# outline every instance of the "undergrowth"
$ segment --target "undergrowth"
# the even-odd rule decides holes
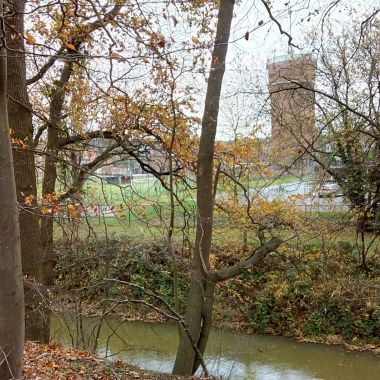
[[[380,264],[376,254],[369,258],[367,274],[360,271],[354,245],[344,242],[335,243],[326,248],[314,242],[301,245],[284,246],[279,251],[268,256],[263,263],[239,277],[220,284],[218,288],[214,317],[217,325],[247,329],[254,332],[296,336],[309,336],[339,335],[346,339],[361,338],[370,341],[378,341],[380,334]],[[56,244],[57,274],[56,288],[63,291],[80,290],[80,297],[91,303],[105,297],[127,299],[142,299],[150,303],[155,303],[155,299],[140,289],[116,284],[105,285],[103,278],[112,278],[137,284],[159,295],[174,307],[173,286],[174,262],[164,244],[140,243],[118,239],[96,241],[92,240],[73,244],[61,241]],[[189,276],[188,259],[189,253],[176,251],[176,265],[179,273],[178,280],[180,310],[184,311]],[[244,254],[231,248],[214,250],[213,255],[216,266],[231,266]]]

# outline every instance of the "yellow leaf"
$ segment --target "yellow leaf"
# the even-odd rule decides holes
[[[66,43],[65,45],[68,49],[72,50],[76,50],[75,46],[74,45],[70,43]]]
[[[24,202],[27,205],[32,205],[34,199],[35,199],[34,195],[31,194],[31,195],[25,197]]]
[[[26,39],[26,43],[30,45],[34,45],[36,42],[36,41],[34,37],[31,33],[27,32],[25,37]]]

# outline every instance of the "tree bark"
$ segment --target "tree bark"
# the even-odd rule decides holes
[[[0,52],[0,228],[0,336],[0,379],[21,378],[22,374],[22,363],[24,339],[24,315],[23,292],[23,283],[21,263],[21,251],[17,204],[10,136],[9,131],[6,88],[7,76],[7,53],[4,45],[5,37],[3,31],[3,1],[0,0],[0,39],[1,43]]]
[[[56,83],[52,91],[50,104],[49,125],[47,133],[47,145],[46,149],[49,154],[45,158],[44,174],[42,188],[42,195],[46,196],[55,192],[56,182],[57,178],[56,161],[54,158],[58,155],[59,149],[60,135],[63,131],[60,127],[61,123],[61,116],[64,103],[65,93],[65,85],[69,82],[73,69],[73,61],[69,60],[63,67],[60,78]],[[53,234],[54,220],[52,215],[48,214],[42,217],[41,226],[41,230],[43,253],[43,281],[45,285],[52,285],[54,281],[54,270],[55,262],[53,252]]]
[[[42,251],[37,200],[37,190],[35,166],[35,159],[33,151],[19,146],[13,150],[13,154],[17,199],[19,205],[19,223],[21,243],[21,250],[23,273],[27,279],[24,286],[25,298],[25,339],[42,342],[46,343],[49,339],[49,312],[46,289],[41,285],[42,281]],[[15,0],[7,3],[11,10],[11,17],[7,17],[8,24],[12,25],[12,29],[6,29],[6,40],[9,51],[7,59],[8,63],[7,84],[8,104],[8,114],[9,126],[12,131],[12,136],[29,147],[33,140],[33,126],[31,108],[27,91],[25,55],[24,42],[19,36],[24,35],[24,22],[25,0]],[[31,204],[25,205],[25,197],[32,199]]]
[[[228,43],[234,6],[234,0],[221,0],[219,9],[216,35],[206,96],[204,114],[202,120],[202,128],[197,163],[197,208],[198,212],[195,251],[191,266],[192,274],[185,319],[188,325],[190,333],[202,356],[206,346],[211,325],[214,291],[215,285],[207,280],[207,273],[209,266],[209,257],[211,245],[213,222],[213,164],[214,148],[221,90],[225,68],[225,61],[227,53]],[[188,336],[183,331],[180,336],[180,341],[172,374],[183,375],[191,375],[198,369],[200,357],[198,357]]]

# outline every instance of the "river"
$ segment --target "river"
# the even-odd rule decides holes
[[[237,333],[229,331],[214,329],[211,334],[209,343],[205,358],[210,374],[219,376],[223,379],[286,380],[309,380],[313,379],[336,380],[375,380],[380,378],[380,358],[371,353],[363,352],[349,352],[338,347],[320,344],[300,343],[284,337],[254,335]],[[178,341],[178,331],[176,325],[138,322],[129,322],[107,319],[103,324],[99,335],[97,352],[99,356],[122,360],[143,369],[169,373],[172,368]],[[75,323],[64,314],[53,317],[52,321],[51,334],[53,339],[65,345],[72,345],[75,335],[73,331]],[[96,328],[98,318],[84,318],[83,323],[83,330],[88,335],[92,335]]]

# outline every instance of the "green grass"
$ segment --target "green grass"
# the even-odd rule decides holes
[[[167,235],[170,212],[170,199],[168,191],[163,187],[159,181],[151,177],[148,182],[135,182],[130,185],[117,185],[109,184],[93,176],[85,184],[83,188],[83,203],[96,206],[106,204],[115,206],[114,216],[102,217],[90,216],[77,222],[77,233],[83,236],[93,233],[99,236],[111,235],[122,236],[138,239],[162,238]],[[175,234],[179,239],[180,231],[185,227],[184,216],[188,216],[187,234],[193,239],[194,233],[196,203],[195,198],[196,194],[195,190],[188,190],[181,184],[175,186],[175,191],[182,203],[182,206],[175,202]],[[227,244],[240,245],[243,240],[242,229],[238,226],[230,226],[228,219],[217,217],[215,224],[214,241],[216,245],[221,246]],[[288,176],[273,179],[265,178],[258,178],[250,182],[250,187],[261,187],[269,185],[299,182],[299,177]],[[328,213],[315,213],[315,217],[331,220],[337,220],[342,216],[337,211]],[[61,237],[63,232],[56,228],[56,235]],[[223,194],[223,188],[218,191]],[[122,204],[123,210],[119,211]]]
[[[328,221],[336,221],[349,222],[350,216],[350,214],[346,211],[312,211],[307,214],[315,218],[317,218]]]
[[[158,180],[151,178],[146,182],[134,182],[130,185],[115,185],[102,182],[97,179],[92,178],[86,182],[83,188],[85,202],[92,202],[97,201],[101,203],[111,204],[119,202],[130,203],[136,203],[140,205],[158,204],[166,205],[170,203],[169,193],[161,184]],[[175,193],[181,201],[192,201],[195,197],[195,190],[185,190],[183,186],[177,184],[174,189]]]
[[[161,184],[158,180],[150,177],[149,182],[134,182],[130,185],[115,185],[102,182],[97,178],[93,177],[85,183],[83,189],[85,196],[85,200],[90,201],[99,200],[107,203],[122,202],[140,202],[145,204],[154,203],[169,204],[169,193]],[[264,178],[262,177],[249,180],[249,188],[262,188],[268,186],[292,183],[310,180],[311,176],[302,179],[294,176],[286,176],[274,178]],[[175,191],[179,198],[186,202],[194,201],[196,197],[196,191],[187,189],[181,184],[176,184]],[[231,186],[226,186],[222,182],[218,188],[218,193],[223,193],[231,190]],[[244,185],[247,185],[246,180]]]
[[[166,208],[170,203],[170,198],[169,193],[156,178],[151,177],[146,181],[143,180],[134,182],[130,185],[118,185],[110,184],[97,177],[90,177],[84,184],[82,192],[84,204],[103,205],[105,204],[118,206],[121,204],[128,204],[129,208],[144,206],[160,205]],[[261,177],[249,180],[249,188],[261,188],[272,185],[300,182],[300,178],[293,176],[283,176],[285,177],[269,178]],[[187,207],[194,209],[195,205],[196,193],[196,189],[188,189],[184,187],[183,183],[176,183],[174,191],[179,200]],[[221,181],[218,187],[218,194],[228,194],[231,190],[233,185],[224,183]],[[56,190],[57,194],[65,190],[58,185]],[[38,186],[39,195],[41,192],[41,183]],[[248,185],[246,181],[242,180],[244,185]],[[189,178],[188,181],[194,181],[194,178]],[[309,180],[309,177],[301,180]]]

